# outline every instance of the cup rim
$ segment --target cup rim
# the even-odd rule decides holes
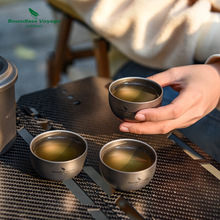
[[[154,102],[160,99],[163,95],[163,89],[161,85],[154,81],[147,78],[141,77],[124,77],[113,81],[109,86],[109,92],[112,96],[118,100],[119,100],[126,103],[137,104],[150,103]],[[141,80],[150,82],[157,85],[161,90],[161,93],[157,98],[150,101],[141,102],[137,102],[127,101],[119,98],[112,93],[111,89],[114,84],[118,82],[123,80],[127,80],[128,79],[139,79]]]
[[[42,161],[44,161],[48,163],[55,164],[60,164],[69,163],[79,159],[82,157],[84,157],[85,154],[87,154],[88,148],[88,144],[86,140],[80,135],[77,133],[71,131],[63,130],[51,130],[53,131],[49,131],[43,132],[34,137],[31,141],[29,146],[31,154]],[[56,132],[61,133],[66,133],[74,135],[78,137],[83,141],[85,145],[85,149],[83,153],[79,156],[75,158],[70,160],[60,161],[53,161],[44,159],[40,157],[35,154],[32,148],[33,148],[33,146],[34,142],[40,138],[40,137],[44,135],[54,133],[58,133]]]
[[[106,143],[107,144],[103,145],[99,152],[99,158],[102,164],[103,164],[110,169],[119,173],[126,174],[138,174],[136,173],[146,172],[146,170],[148,170],[155,166],[156,166],[157,162],[157,154],[154,148],[152,147],[148,144],[142,141],[135,139],[125,138],[121,138],[123,139],[116,139]],[[102,151],[110,144],[115,142],[119,142],[117,141],[131,141],[138,142],[146,146],[152,150],[155,156],[155,159],[153,164],[149,167],[145,169],[137,171],[130,172],[126,171],[121,171],[113,168],[107,165],[103,160],[101,156]]]

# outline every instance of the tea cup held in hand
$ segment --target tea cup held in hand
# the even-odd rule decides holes
[[[103,146],[100,151],[99,155],[100,159],[100,170],[101,174],[108,183],[114,188],[124,191],[128,191],[137,190],[147,185],[153,177],[156,169],[157,157],[156,151],[150,146],[144,142],[138,140],[132,139],[119,139],[110,142]]]
[[[163,95],[163,90],[161,86],[157,83],[153,81],[146,78],[138,77],[126,77],[114,81],[110,84],[109,89],[109,104],[113,113],[120,119],[126,121],[136,121],[135,116],[137,112],[143,109],[151,108],[160,106],[162,101]]]
[[[83,167],[86,158],[88,146],[86,140],[81,136],[76,133],[68,131],[62,130],[54,130],[52,131],[44,132],[37,136],[32,140],[30,144],[31,158],[32,165],[36,172],[41,176],[47,179],[57,181],[63,181],[74,177],[78,175],[81,171]]]

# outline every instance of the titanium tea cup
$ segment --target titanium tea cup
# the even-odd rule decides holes
[[[81,171],[83,167],[87,154],[88,145],[86,141],[83,137],[76,133],[70,131],[60,130],[54,130],[52,131],[44,132],[36,136],[30,143],[31,161],[33,167],[38,174],[44,178],[51,180],[58,181],[63,181],[74,177],[78,175]]]
[[[126,77],[114,81],[110,84],[109,89],[109,104],[113,113],[120,119],[125,121],[136,122],[135,117],[136,113],[140,110],[150,108],[159,107],[161,104],[163,96],[163,90],[161,86],[157,83],[149,79],[140,77]]]
[[[146,186],[150,182],[154,175],[156,169],[157,159],[157,155],[155,150],[149,145],[144,142],[138,140],[132,139],[117,139],[106,144],[102,147],[99,154],[100,162],[100,170],[101,174],[104,178],[113,188],[124,191],[131,191],[140,189]]]

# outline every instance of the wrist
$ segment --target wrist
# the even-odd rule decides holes
[[[220,59],[219,59],[215,62],[208,65],[210,65],[215,69],[218,74],[219,87],[220,89]],[[220,112],[220,90],[219,93],[219,101],[216,107],[216,110],[217,108]]]
[[[206,61],[206,64],[211,66],[214,70],[215,74],[216,72],[217,77],[214,78],[217,80],[218,88],[220,88],[220,56],[212,56],[211,59],[209,58],[207,63]],[[216,109],[220,111],[220,89],[217,91],[219,95],[219,99],[218,104],[217,103]]]
[[[219,84],[219,89],[220,87],[220,54],[217,54],[213,55],[207,59],[205,63],[212,66],[217,71],[219,78],[218,76]],[[219,96],[219,101],[216,107],[220,112],[220,98]],[[220,97],[220,93],[219,91],[219,95]]]

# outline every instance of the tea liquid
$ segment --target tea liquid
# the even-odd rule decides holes
[[[123,84],[119,86],[117,86],[113,92],[112,92],[114,96],[118,97],[118,98],[126,101],[135,102],[144,102],[151,101],[159,97],[159,95],[155,89],[154,91],[154,89],[142,84],[132,83]]]
[[[74,159],[81,155],[84,151],[84,148],[82,144],[76,143],[73,140],[64,138],[56,138],[52,139],[48,139],[38,144],[34,151],[37,156],[46,160],[53,161],[66,161]]]
[[[117,147],[113,150],[105,153],[103,159],[104,163],[108,165],[110,167],[117,170],[122,171],[129,172],[133,172],[143,170],[149,167],[154,163],[154,159],[152,158],[151,154],[139,148],[129,147],[124,146],[122,147]]]

